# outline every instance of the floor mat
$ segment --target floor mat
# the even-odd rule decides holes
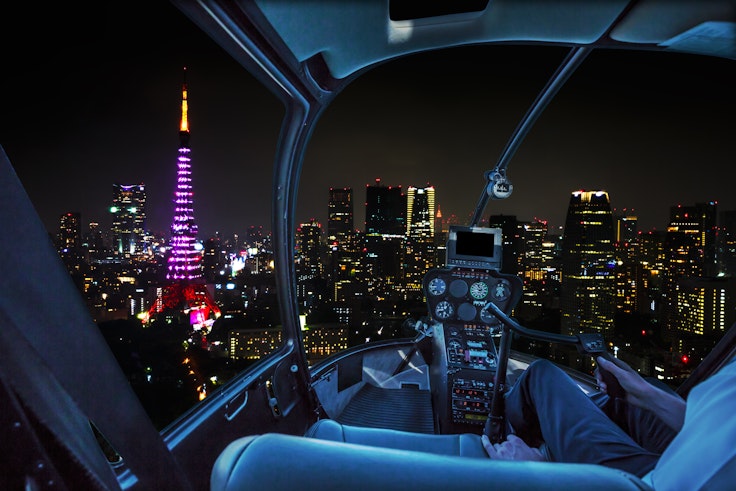
[[[366,384],[353,398],[336,420],[343,424],[366,427],[385,428],[420,433],[434,434],[434,427],[431,394],[429,390],[420,390],[416,388],[384,389]]]

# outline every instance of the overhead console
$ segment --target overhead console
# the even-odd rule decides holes
[[[490,411],[493,383],[498,356],[496,345],[493,340],[502,331],[498,320],[486,310],[490,302],[509,314],[522,295],[522,284],[518,276],[501,273],[502,245],[501,229],[492,228],[452,226],[450,230],[447,247],[446,267],[429,270],[424,278],[423,286],[430,317],[434,321],[433,362],[431,369],[432,395],[440,433],[481,432]]]

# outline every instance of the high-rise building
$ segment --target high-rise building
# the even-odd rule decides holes
[[[684,355],[698,363],[708,354],[729,328],[736,320],[736,312],[733,307],[736,302],[736,279],[724,277],[688,277],[678,279],[676,290],[672,295],[676,302],[675,315],[670,316],[666,338],[670,343],[671,352],[676,356]]]
[[[374,186],[366,185],[366,213],[365,234],[404,235],[406,231],[406,220],[405,216],[406,206],[406,199],[402,192],[401,186],[383,186],[380,179],[376,179]]]
[[[435,202],[435,189],[431,186],[421,188],[409,186],[407,190],[406,228],[406,243],[404,281],[406,290],[415,294],[421,292],[423,277],[428,270],[436,265],[435,230],[436,211]]]
[[[561,329],[563,334],[572,335],[585,332],[599,332],[608,338],[613,334],[614,301],[615,297],[615,266],[613,221],[608,193],[602,190],[586,191],[572,192],[567,213],[563,238],[562,284],[560,301],[561,315]]]
[[[614,215],[615,230],[616,272],[616,309],[624,313],[631,314],[639,311],[642,277],[642,271],[640,262],[638,258],[638,237],[637,228],[638,217],[631,215]]]
[[[354,228],[354,209],[352,188],[329,188],[327,237],[328,269],[326,273],[333,302],[341,302],[348,301],[362,292],[361,287],[362,274],[363,270],[362,263],[363,258],[361,237]]]
[[[321,277],[323,272],[323,267],[321,258],[322,248],[322,225],[313,218],[310,221],[300,224],[296,233],[297,263],[301,265],[300,269],[312,279]]]
[[[113,242],[113,253],[117,256],[126,258],[139,257],[146,253],[147,248],[145,227],[146,221],[146,193],[144,183],[128,185],[114,183],[113,188],[112,204],[109,210],[112,215],[112,225],[111,229]]]
[[[328,239],[336,239],[339,241],[349,235],[354,229],[354,225],[353,214],[354,210],[353,205],[353,197],[352,188],[347,187],[345,188],[329,188],[328,212],[327,233]]]
[[[297,297],[302,306],[308,309],[316,305],[323,296],[323,265],[322,261],[323,241],[322,225],[314,219],[300,224],[296,232],[296,248],[295,267],[297,278]]]
[[[736,277],[736,210],[729,210],[725,211],[721,211],[719,215],[719,245],[718,252],[719,269],[718,273],[725,276]]]
[[[679,314],[676,319],[678,332],[702,335],[710,335],[717,334],[716,340],[721,337],[736,319],[736,312],[733,307],[736,300],[736,279],[722,277],[718,278],[710,277],[692,277],[681,279],[675,294],[680,305]],[[711,349],[706,349],[703,354],[707,353]]]
[[[631,214],[615,214],[615,242],[620,243],[627,242],[631,243],[636,241],[638,234],[638,217]]]
[[[678,339],[679,333],[686,333],[698,327],[686,326],[688,316],[682,303],[680,292],[683,288],[682,282],[692,278],[713,277],[717,271],[716,244],[717,231],[716,224],[716,202],[709,202],[686,206],[678,205],[670,207],[670,222],[667,228],[664,247],[665,261],[665,279],[664,294],[665,298],[664,323],[670,340]]]
[[[438,204],[435,225],[435,242],[437,250],[436,255],[436,263],[438,267],[444,266],[446,262],[447,248],[447,242],[449,238],[449,230],[451,225],[461,225],[457,215],[453,214],[448,215],[441,212],[439,205]]]
[[[104,254],[106,248],[105,245],[103,233],[98,222],[90,222],[88,230],[83,239],[83,246],[86,250],[89,260],[93,260]]]
[[[664,251],[665,237],[665,231],[649,231],[638,236],[639,262],[641,269],[641,279],[639,312],[648,315],[657,315],[662,308],[664,285],[665,257]]]
[[[376,179],[375,185],[366,185],[365,232],[365,280],[369,293],[378,296],[385,297],[395,294],[403,280],[402,266],[404,259],[404,255],[406,235],[406,198],[402,191],[401,186],[384,186],[380,179]]]
[[[411,237],[434,237],[436,208],[435,205],[435,189],[431,186],[420,188],[409,185],[407,192],[406,203],[407,207],[406,211],[407,235]]]
[[[488,226],[492,228],[500,228],[502,231],[502,261],[501,272],[517,275],[521,272],[520,261],[523,248],[522,232],[521,225],[516,216],[512,215],[491,215],[489,218]]]
[[[228,267],[226,255],[219,235],[217,234],[205,241],[203,247],[203,258],[202,262],[204,278],[209,283],[214,283],[230,274],[231,270],[226,271]]]
[[[79,212],[67,212],[60,216],[59,230],[57,237],[58,249],[62,254],[69,253],[78,253],[81,249],[81,220]]]
[[[264,233],[263,226],[257,226],[251,225],[246,232],[246,242],[249,247],[253,247],[264,243]]]
[[[546,221],[540,220],[520,223],[521,237],[522,246],[520,258],[520,275],[524,283],[523,294],[520,304],[517,308],[519,317],[531,319],[539,316],[544,306],[545,291],[549,282],[548,273],[550,265],[546,259],[544,245],[547,237],[548,225]]]

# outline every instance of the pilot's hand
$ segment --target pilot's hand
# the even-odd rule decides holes
[[[530,447],[520,438],[515,435],[509,434],[505,442],[493,444],[485,434],[481,439],[486,452],[491,459],[502,460],[529,461],[545,461],[545,458],[539,449]]]
[[[626,363],[616,358],[605,358],[599,355],[596,359],[601,369],[607,371],[618,380],[619,384],[626,394],[626,400],[630,403],[642,407],[646,407],[646,402],[652,390],[652,386],[648,383],[632,368]],[[603,391],[607,391],[606,383],[603,380],[599,369],[596,369],[595,374],[599,386]]]

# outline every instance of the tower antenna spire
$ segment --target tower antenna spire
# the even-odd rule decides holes
[[[187,70],[186,65],[183,69],[182,96],[181,109],[180,134],[183,146],[188,143],[189,130],[188,117],[188,99],[187,82],[186,78],[187,74]]]

